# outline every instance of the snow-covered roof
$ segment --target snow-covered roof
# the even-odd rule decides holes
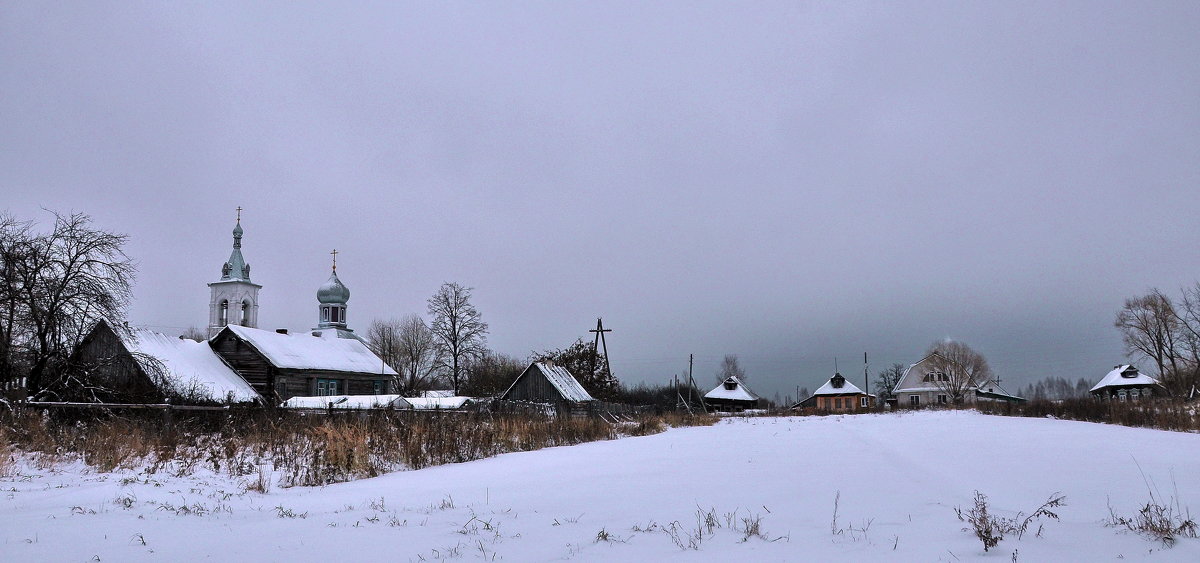
[[[388,395],[341,395],[319,396],[298,396],[290,398],[281,404],[281,408],[304,409],[324,409],[328,408],[341,409],[410,408],[409,401],[399,395],[392,394]]]
[[[1134,367],[1130,365],[1119,365],[1105,375],[1090,391],[1096,391],[1105,387],[1109,387],[1137,385],[1160,385],[1156,379],[1140,372]],[[1126,377],[1121,374],[1127,370],[1132,370],[1133,377]]]
[[[287,334],[229,324],[226,328],[258,350],[276,367],[288,369],[304,369],[397,375],[393,369],[389,367],[360,340],[352,338],[323,338],[306,333],[298,334]]]
[[[166,379],[165,384],[174,392],[186,395],[198,394],[200,398],[221,402],[245,402],[257,400],[260,396],[246,381],[226,364],[207,343],[170,336],[144,329],[132,328],[127,331],[122,329],[113,329],[145,372],[153,378],[159,375]]]
[[[591,401],[595,400],[565,367],[544,362],[536,362],[535,365],[566,400],[577,402]]]
[[[448,397],[405,398],[413,410],[450,410],[463,408],[471,399],[470,397],[460,396],[450,396]]]
[[[857,394],[861,394],[864,392],[848,380],[844,380],[841,388],[834,387],[832,378],[814,392],[812,396],[825,395]]]
[[[730,376],[723,381],[715,388],[704,395],[704,398],[709,399],[737,400],[748,401],[756,401],[760,398],[752,392],[735,376]],[[726,389],[726,383],[733,381],[733,389]]]

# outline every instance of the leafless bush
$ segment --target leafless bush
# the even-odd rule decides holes
[[[986,495],[975,490],[973,506],[965,514],[960,507],[954,508],[959,520],[969,522],[970,528],[966,531],[973,531],[983,544],[985,552],[996,546],[1007,535],[1016,535],[1019,541],[1031,524],[1043,518],[1058,520],[1059,516],[1050,509],[1065,506],[1065,497],[1058,493],[1051,494],[1048,500],[1027,516],[1023,512],[1019,512],[1012,518],[1001,517],[989,513]],[[1038,536],[1042,531],[1039,525]]]
[[[1176,498],[1164,504],[1159,502],[1152,492],[1151,499],[1142,506],[1133,517],[1123,517],[1118,515],[1109,504],[1109,518],[1106,524],[1113,527],[1123,527],[1149,538],[1157,540],[1167,547],[1174,545],[1177,537],[1197,538],[1198,524],[1191,518],[1189,509],[1181,509]]]

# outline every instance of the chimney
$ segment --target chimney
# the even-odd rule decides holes
[[[279,334],[286,335],[288,334],[288,329],[286,328],[278,328],[274,331]]]
[[[548,367],[552,369],[556,366],[555,365],[553,359],[547,358],[542,361],[542,363],[543,363]]]

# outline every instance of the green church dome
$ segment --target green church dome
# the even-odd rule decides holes
[[[350,293],[349,289],[338,279],[335,270],[326,282],[318,289],[317,296],[319,303],[324,304],[344,304],[349,301]]]

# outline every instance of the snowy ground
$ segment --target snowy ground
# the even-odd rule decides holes
[[[1103,525],[1111,507],[1129,517],[1149,498],[1147,480],[1166,501],[1173,495],[1200,515],[1200,435],[1041,419],[989,417],[969,412],[923,412],[910,414],[726,420],[716,426],[676,429],[659,435],[541,450],[318,488],[273,489],[267,494],[248,492],[238,479],[200,472],[187,478],[129,473],[96,474],[77,464],[42,471],[23,464],[19,475],[0,479],[0,561],[168,561],[213,560],[308,561],[338,559],[413,561],[453,558],[522,561],[570,560],[653,561],[666,560],[1011,561],[1015,549],[1018,561],[1104,561],[1109,560],[1200,561],[1200,540],[1183,539],[1171,549],[1135,534]],[[975,489],[989,495],[992,510],[1004,515],[1033,510],[1055,491],[1067,495],[1060,522],[1046,521],[1041,537],[1007,538],[988,554],[955,516],[954,506],[969,507]],[[760,518],[761,537],[746,537],[744,518]],[[697,513],[713,513],[716,525],[711,534]],[[836,533],[832,530],[835,496],[839,496]]]

